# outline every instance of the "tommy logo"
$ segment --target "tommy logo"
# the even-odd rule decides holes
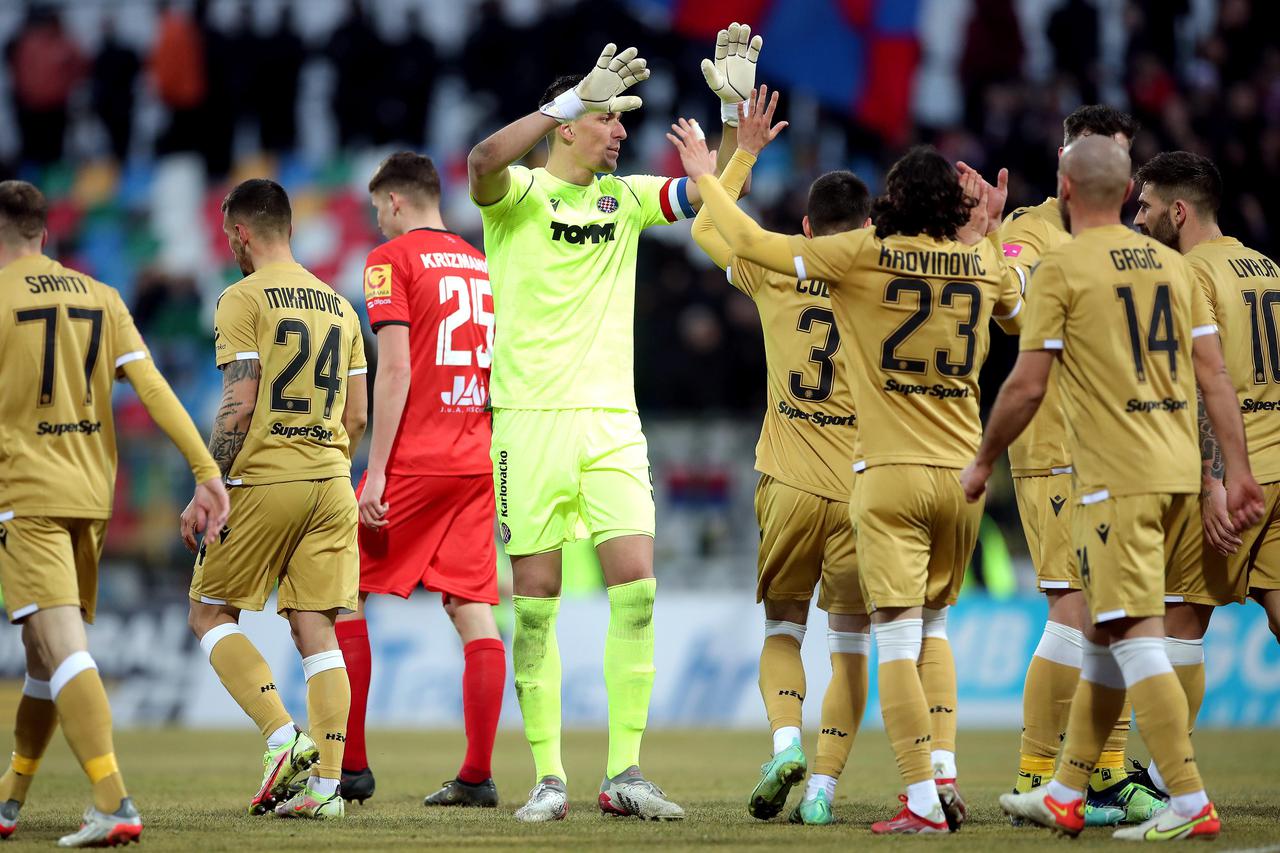
[[[597,201],[596,205],[598,210],[603,213],[608,214],[618,211],[619,206],[619,201],[613,196],[606,195],[600,197]]]
[[[1104,544],[1106,544],[1110,529],[1109,524],[1101,524],[1097,526],[1096,531]]]
[[[1049,499],[1056,518],[1065,504],[1066,499],[1058,494]]]
[[[560,203],[560,199],[556,198],[550,198],[549,202],[554,212],[558,212],[558,207]]]

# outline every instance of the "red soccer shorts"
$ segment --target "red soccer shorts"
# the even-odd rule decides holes
[[[426,589],[461,599],[498,605],[494,516],[493,480],[490,474],[471,476],[389,476],[382,500],[389,505],[387,526],[376,530],[361,525],[359,531],[360,571],[360,592],[392,594],[407,598],[420,582]],[[363,477],[355,494],[360,495],[364,486]]]

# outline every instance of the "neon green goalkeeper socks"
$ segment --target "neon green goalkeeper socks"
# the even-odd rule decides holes
[[[567,782],[561,756],[561,692],[562,672],[555,627],[560,599],[514,596],[515,626],[512,650],[515,687],[524,722],[525,733],[533,755],[537,780],[551,775]]]
[[[609,587],[610,619],[604,650],[604,672],[609,711],[609,741],[607,776],[611,778],[639,762],[640,744],[646,724],[654,677],[654,636],[652,620],[657,580],[650,578]]]

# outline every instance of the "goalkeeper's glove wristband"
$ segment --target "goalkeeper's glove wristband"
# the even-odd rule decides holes
[[[584,115],[587,111],[586,107],[575,87],[564,92],[548,103],[541,106],[538,111],[562,123],[574,121]]]
[[[744,118],[748,114],[748,110],[750,105],[750,99],[740,102],[721,102],[721,113],[722,123],[729,126],[734,127],[738,127],[738,116],[737,109],[738,103],[742,103],[742,110]]]

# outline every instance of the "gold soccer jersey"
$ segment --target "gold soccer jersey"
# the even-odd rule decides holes
[[[349,476],[348,437],[342,422],[348,377],[365,373],[367,369],[358,315],[347,300],[295,262],[268,265],[228,288],[220,297],[215,318],[216,363],[221,368],[236,360],[259,359],[262,368],[256,405],[248,434],[227,478],[231,485],[256,485]]]
[[[1246,247],[1234,238],[1224,236],[1200,243],[1185,256],[1193,277],[1208,298],[1213,322],[1217,325],[1222,339],[1225,360],[1238,394],[1254,476],[1261,483],[1280,482],[1280,336],[1277,332],[1276,308],[1280,303],[1280,268],[1268,258]]]
[[[118,367],[150,356],[118,291],[42,255],[28,255],[12,261],[0,271],[0,360],[4,364],[5,381],[0,384],[0,515],[106,519],[110,516],[116,469],[116,443],[111,408],[112,385]]]
[[[1196,382],[1191,351],[1193,337],[1216,332],[1205,295],[1192,281],[1184,259],[1176,252],[1119,224],[1086,230],[1068,244],[1047,254],[1034,275],[1020,342],[1021,350],[1061,350],[1060,383],[1079,500],[1086,503],[1124,495],[1199,492],[1200,468],[1196,439]]]
[[[768,406],[756,452],[756,469],[785,484],[829,499],[848,502],[851,488],[856,426],[846,353],[832,311],[828,284],[819,280],[801,280],[771,271],[745,260],[733,258],[726,271],[731,284],[754,300],[759,311],[766,350]]]
[[[828,281],[832,307],[841,338],[852,350],[840,366],[847,367],[859,418],[857,469],[882,464],[915,464],[961,469],[974,457],[980,438],[978,373],[989,349],[989,319],[1013,316],[1021,306],[1020,286],[991,242],[984,240],[973,246],[921,236],[891,236],[881,241],[870,228],[810,239],[794,236],[788,239],[800,279]]]
[[[1009,448],[1011,470],[1014,477],[1049,475],[1069,468],[1070,460],[1057,377],[1060,367],[1055,363],[1042,405],[1027,428]],[[1017,271],[1026,289],[1034,287],[1034,271],[1044,254],[1072,239],[1063,226],[1058,200],[1051,197],[1039,205],[1017,209],[1006,218],[999,229],[999,237],[1007,263]]]

